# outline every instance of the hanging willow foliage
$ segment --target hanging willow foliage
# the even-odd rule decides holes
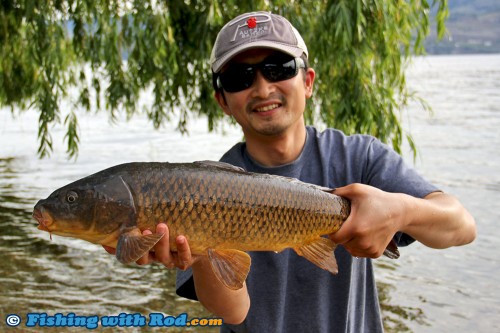
[[[415,0],[245,1],[192,0],[176,1],[112,1],[92,0],[56,1],[19,0],[0,2],[0,105],[23,110],[34,107],[39,113],[39,156],[46,156],[52,150],[51,125],[63,121],[67,129],[66,139],[68,156],[74,156],[78,150],[79,139],[76,110],[107,110],[113,118],[123,112],[129,117],[138,112],[146,112],[155,128],[176,116],[179,131],[186,131],[190,114],[207,116],[209,130],[215,129],[224,116],[213,99],[209,61],[211,49],[220,28],[233,17],[251,10],[269,10],[287,17],[301,33],[309,48],[311,65],[317,72],[315,95],[306,112],[307,123],[321,123],[351,133],[367,133],[378,137],[400,151],[404,135],[400,121],[400,112],[413,96],[406,86],[404,69],[411,56],[423,52],[423,42],[430,29],[430,7],[435,6],[438,35],[444,35],[444,23],[448,14],[447,0]],[[139,102],[145,90],[152,91],[153,103],[145,106]],[[72,110],[62,110],[61,102],[69,99]],[[407,135],[412,148],[416,151],[411,136]]]

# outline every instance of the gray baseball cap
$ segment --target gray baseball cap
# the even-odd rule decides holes
[[[304,41],[297,30],[293,27],[289,21],[282,16],[263,11],[242,14],[229,22],[222,28],[217,37],[211,55],[210,63],[213,72],[216,73],[233,57],[239,53],[248,49],[261,47],[274,49],[288,54],[294,57],[300,57],[303,53],[308,56],[307,48]]]

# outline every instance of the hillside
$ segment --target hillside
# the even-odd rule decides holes
[[[425,44],[428,54],[453,54],[476,53],[500,53],[500,1],[496,0],[450,0],[449,5],[450,15],[446,25],[448,33],[441,41],[437,42],[435,30],[434,28]]]

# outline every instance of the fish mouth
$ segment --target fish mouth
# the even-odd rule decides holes
[[[32,215],[34,219],[39,223],[38,228],[39,230],[48,231],[50,234],[51,230],[48,228],[53,224],[53,220],[43,206],[39,208],[35,208]]]

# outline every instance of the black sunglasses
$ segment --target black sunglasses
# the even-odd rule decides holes
[[[254,83],[257,71],[259,69],[265,79],[271,82],[276,82],[290,79],[294,77],[298,74],[299,68],[304,68],[306,67],[303,59],[286,56],[277,56],[273,55],[256,64],[234,63],[230,65],[221,73],[217,75],[215,85],[218,90],[222,89],[228,92],[233,93],[248,89]]]

